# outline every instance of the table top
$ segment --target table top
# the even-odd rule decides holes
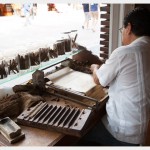
[[[105,96],[105,93],[101,87],[98,88],[98,93],[97,91],[96,93],[97,89],[96,85],[93,80],[92,75],[87,74],[80,72],[74,71],[71,69],[67,67],[54,73],[48,76],[47,77],[53,82],[57,85],[63,86],[63,87],[71,89],[79,92],[86,93],[87,93],[87,96],[91,96],[91,94],[93,98],[98,98],[100,99]],[[3,143],[1,144],[0,142],[0,145],[4,145],[15,146],[50,146],[54,145],[60,140],[64,137],[64,134],[54,131],[53,129],[48,131],[46,130],[30,127],[20,125],[21,128],[23,133],[25,133],[25,139],[22,140],[14,144],[10,144],[6,141],[0,133],[0,141]]]
[[[52,131],[48,131],[36,128],[29,127],[25,126],[22,126],[20,125],[21,128],[23,133],[25,134],[25,139],[23,139],[13,144],[8,143],[8,142],[0,133],[0,141],[1,141],[0,145],[15,146],[52,146],[56,144],[60,139],[64,137],[64,135],[60,133],[53,130]]]

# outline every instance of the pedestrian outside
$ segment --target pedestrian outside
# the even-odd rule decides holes
[[[30,25],[31,25],[31,20],[30,20],[32,16],[33,12],[33,5],[30,3],[26,3],[24,4],[23,5],[23,9],[25,17],[25,25],[24,23],[25,26]]]
[[[82,28],[85,29],[89,29],[89,22],[91,18],[90,15],[90,11],[89,4],[87,3],[83,3],[82,6],[83,6],[84,18],[84,22]]]
[[[96,3],[91,3],[90,6],[91,19],[92,23],[92,31],[95,32],[96,31],[96,27],[98,23],[99,15],[99,8],[98,10],[99,5]]]

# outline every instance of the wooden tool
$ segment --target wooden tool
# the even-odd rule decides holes
[[[0,131],[3,136],[10,142],[8,143],[14,143],[24,138],[25,136],[25,134],[21,132],[21,128],[12,120],[8,117],[6,117],[0,120]]]
[[[44,105],[47,107],[41,107],[38,104],[32,108],[31,107],[28,111],[26,110],[21,114],[17,117],[17,123],[23,125],[28,126],[35,127],[48,130],[54,129],[63,133],[72,135],[80,137],[83,133],[86,128],[85,128],[90,116],[91,116],[92,110],[88,109],[80,109],[76,107],[61,106],[53,105]],[[34,108],[39,111],[34,115],[32,115]],[[25,117],[28,116],[28,118]],[[30,112],[31,110],[31,114]]]

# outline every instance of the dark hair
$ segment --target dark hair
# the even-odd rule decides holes
[[[137,8],[136,8],[133,10],[127,15],[126,16],[124,19],[124,22],[123,22],[125,29],[128,25],[129,22],[131,25],[131,29],[132,33],[136,35],[137,36],[150,36],[150,11],[148,9],[139,7]]]

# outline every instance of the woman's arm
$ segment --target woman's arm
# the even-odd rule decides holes
[[[96,84],[100,84],[99,80],[96,74],[96,72],[100,67],[100,65],[94,64],[92,64],[90,70],[91,68],[91,70],[93,74],[93,79]]]

